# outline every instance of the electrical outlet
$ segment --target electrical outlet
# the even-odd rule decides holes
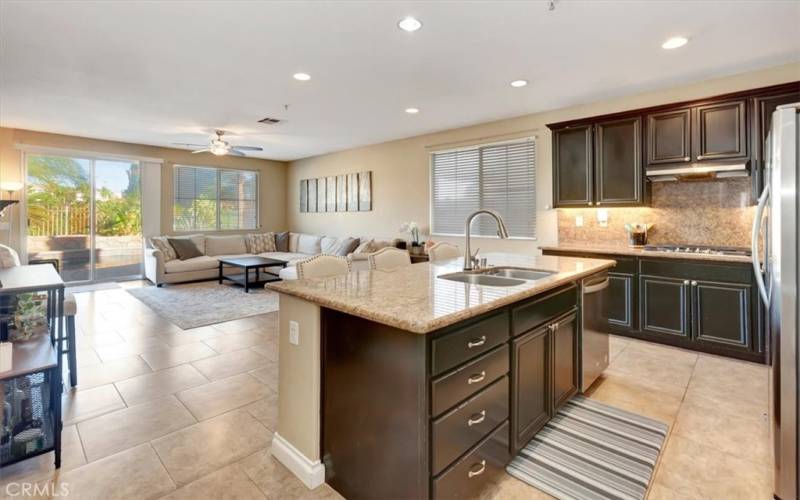
[[[583,216],[582,216],[579,215],[575,217],[575,226],[578,227],[583,227],[584,223],[584,221]]]
[[[289,321],[289,340],[290,344],[299,345],[300,340],[299,335],[299,326],[298,322],[294,321]]]
[[[607,209],[598,209],[596,214],[599,227],[608,227],[609,214]]]

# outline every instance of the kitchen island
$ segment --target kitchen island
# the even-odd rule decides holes
[[[390,271],[362,271],[325,279],[310,279],[269,284],[267,288],[280,292],[279,424],[273,440],[273,454],[311,488],[325,481],[347,498],[462,498],[476,495],[578,390],[580,339],[580,280],[614,267],[614,260],[489,254],[488,259],[493,266],[547,271],[533,280],[519,280],[510,286],[490,286],[459,282],[462,260],[415,264]]]

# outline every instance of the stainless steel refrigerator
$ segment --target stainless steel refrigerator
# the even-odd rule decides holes
[[[770,132],[767,140],[766,185],[757,205],[752,234],[752,246],[753,264],[761,298],[769,312],[768,328],[770,333],[770,404],[771,432],[774,449],[774,495],[781,500],[796,500],[798,496],[798,387],[798,235],[798,153],[800,149],[800,103],[780,106],[773,114]]]

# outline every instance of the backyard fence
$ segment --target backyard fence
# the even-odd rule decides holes
[[[85,205],[69,206],[58,208],[31,207],[29,210],[28,225],[28,236],[55,236],[78,235],[86,235],[90,234],[90,217],[89,206]]]

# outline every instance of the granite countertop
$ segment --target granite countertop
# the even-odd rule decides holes
[[[345,275],[335,277],[285,281],[267,284],[268,289],[305,299],[325,307],[416,333],[424,334],[538,294],[614,266],[614,260],[490,253],[483,255],[492,266],[511,266],[556,271],[553,276],[508,287],[474,285],[441,279],[436,276],[462,271],[462,258],[432,263],[419,263],[388,271],[355,271]]]
[[[539,250],[579,252],[615,255],[623,255],[643,257],[652,257],[676,259],[689,260],[696,260],[720,262],[751,263],[751,257],[747,256],[733,255],[721,255],[694,253],[686,253],[670,252],[647,250],[640,248],[625,246],[594,244],[588,242],[584,245],[574,244],[567,244],[555,246],[542,246]]]

